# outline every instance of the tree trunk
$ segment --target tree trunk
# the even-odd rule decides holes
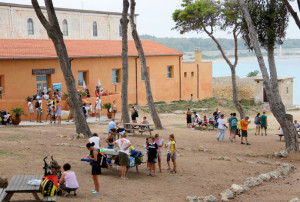
[[[42,12],[37,0],[32,0],[32,4],[38,17],[42,24],[45,28],[49,37],[53,42],[59,61],[62,72],[64,77],[68,92],[70,100],[70,108],[73,115],[76,127],[76,131],[78,134],[81,133],[85,136],[90,136],[91,132],[84,116],[82,108],[82,103],[79,95],[76,88],[75,80],[73,76],[69,59],[66,47],[64,42],[63,35],[60,29],[53,5],[52,0],[45,0],[45,4],[48,15],[49,21],[45,18]]]
[[[294,19],[295,22],[299,29],[300,29],[300,20],[298,16],[297,12],[295,12],[295,11],[291,5],[290,6],[289,0],[283,0],[283,1],[285,4],[288,10]],[[299,0],[296,2],[298,2],[298,6],[299,8],[300,4]],[[299,9],[300,11],[300,8]]]
[[[241,120],[242,119],[245,117],[245,113],[243,108],[238,99],[238,89],[236,81],[236,71],[235,71],[238,61],[238,49],[237,30],[237,26],[235,26],[233,30],[233,34],[235,47],[234,55],[235,53],[235,58],[234,65],[225,54],[225,53],[221,45],[218,40],[214,37],[212,33],[210,32],[205,28],[204,29],[204,30],[208,36],[210,36],[212,40],[216,43],[217,47],[221,53],[222,55],[222,56],[230,68],[231,70],[232,85],[232,89],[233,101],[236,108],[240,115]]]
[[[122,88],[121,92],[122,100],[122,116],[124,123],[130,123],[130,119],[128,111],[128,25],[129,21],[128,19],[129,1],[127,0],[123,0],[123,11],[121,21],[120,20],[122,27],[122,78]]]
[[[275,62],[274,55],[274,48],[269,46],[268,51],[269,69],[271,77],[271,81],[266,67],[260,47],[259,42],[257,37],[257,33],[254,26],[246,4],[245,4],[244,0],[239,0],[239,3],[242,9],[243,14],[249,30],[251,42],[255,51],[257,58],[262,74],[264,82],[264,86],[266,90],[267,97],[269,101],[270,108],[277,121],[278,121],[283,131],[285,137],[286,147],[287,152],[294,152],[298,151],[297,132],[292,122],[286,118],[286,114],[285,107],[282,102],[279,92],[277,79],[277,75]]]
[[[236,78],[236,74],[235,67],[230,67],[231,71],[232,85],[233,96],[233,100],[234,104],[240,115],[240,119],[242,120],[245,116],[245,113],[242,106],[241,105],[238,99],[238,90]]]
[[[145,80],[145,84],[147,99],[148,104],[151,116],[155,125],[156,129],[163,129],[162,124],[156,110],[153,99],[151,88],[149,75],[146,62],[146,58],[144,52],[143,47],[136,28],[136,24],[134,20],[135,11],[135,7],[136,3],[135,0],[131,0],[130,22],[132,30],[132,34],[139,56],[142,67],[142,72],[144,76]]]

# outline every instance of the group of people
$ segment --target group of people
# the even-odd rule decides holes
[[[145,150],[144,152],[147,157],[147,167],[149,171],[148,176],[156,177],[156,163],[158,163],[159,171],[162,172],[161,161],[161,148],[164,147],[168,149],[167,156],[167,161],[168,169],[172,173],[176,173],[176,144],[175,137],[172,133],[169,137],[169,142],[165,145],[163,138],[160,142],[160,137],[157,133],[154,138],[151,136],[146,138]],[[129,139],[127,139],[127,135],[121,127],[112,119],[108,126],[108,135],[105,141],[107,144],[107,149],[114,149],[114,147],[119,147],[118,162],[121,168],[121,180],[128,180],[126,174],[126,170],[129,165],[129,161],[130,151],[133,147]],[[101,161],[103,154],[101,150],[104,146],[101,142],[100,138],[95,132],[86,145],[86,147],[90,153],[87,158],[91,159],[92,171],[91,173],[94,184],[94,190],[92,190],[92,194],[100,194],[100,189],[99,176],[101,173]],[[173,164],[173,169],[171,169],[170,161],[172,160]],[[107,161],[108,166],[110,168],[111,160]],[[107,155],[107,158],[110,159],[111,157]],[[143,118],[146,120],[146,117]],[[116,137],[116,139],[113,138]]]
[[[209,125],[214,126],[212,127],[218,128],[219,132],[217,139],[219,141],[224,141],[225,136],[225,132],[228,127],[230,134],[229,140],[232,142],[236,142],[236,136],[241,136],[241,144],[251,145],[248,141],[248,126],[251,122],[248,116],[239,121],[236,116],[236,113],[231,113],[227,120],[225,119],[225,115],[220,112],[218,108],[213,112],[212,117],[208,118],[205,114],[202,120],[200,116],[197,112],[192,112],[189,107],[186,113],[187,127],[190,128],[195,129],[196,126],[204,127],[205,125],[207,131]],[[255,127],[256,125],[256,130],[255,135],[267,136],[268,120],[265,112],[264,111],[262,115],[259,112],[254,119]],[[299,123],[296,127],[300,128]]]
[[[62,107],[60,103],[61,98],[60,93],[57,89],[53,96],[51,100],[49,92],[45,94],[46,93],[38,93],[35,98],[35,102],[33,105],[33,99],[31,98],[28,99],[28,103],[27,104],[30,115],[30,122],[33,122],[34,116],[34,108],[36,112],[36,122],[41,123],[42,123],[43,108],[43,101],[47,101],[46,105],[47,109],[46,122],[47,122],[49,117],[49,119],[50,123],[58,121],[58,123],[61,123],[61,113]]]
[[[36,112],[36,120],[38,123],[42,123],[43,107],[43,101],[47,101],[46,108],[47,108],[46,123],[49,119],[50,123],[56,123],[56,120],[60,125],[61,121],[62,111],[62,106],[60,103],[61,97],[61,93],[57,90],[55,91],[53,95],[51,100],[50,95],[50,93],[38,93],[34,98],[28,98],[28,103],[27,103],[30,116],[30,122],[33,122],[34,118],[35,110]],[[102,106],[102,102],[99,95],[96,100],[94,109],[93,104],[85,101],[83,101],[82,106],[82,110],[87,120],[88,117],[94,116],[96,117],[96,121],[100,121]],[[111,109],[108,111],[112,112],[113,118],[115,118],[117,111],[116,99],[111,104]],[[72,114],[70,110],[67,122],[72,119]]]

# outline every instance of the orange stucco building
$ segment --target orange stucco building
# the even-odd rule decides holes
[[[10,110],[7,105],[2,104],[20,100],[25,103],[25,98],[36,93],[38,87],[43,86],[51,89],[54,83],[62,83],[62,92],[67,92],[62,72],[56,54],[53,44],[50,40],[8,39],[0,39],[0,86],[3,87],[2,96],[2,100],[0,100],[0,110]],[[152,91],[155,102],[162,101],[169,102],[177,100],[184,100],[191,99],[191,93],[194,100],[208,98],[212,96],[212,62],[182,63],[182,52],[178,51],[148,40],[142,41],[147,60],[147,64],[150,77]],[[98,84],[98,80],[100,79],[102,86],[115,96],[121,92],[122,78],[122,61],[121,56],[122,42],[119,40],[112,41],[106,40],[65,40],[71,64],[72,70],[78,89],[82,91],[82,80],[84,80],[93,97],[95,88]],[[139,58],[133,41],[129,41],[128,62],[129,62],[128,103],[146,104],[147,103],[144,83]],[[115,98],[120,104],[120,95]]]

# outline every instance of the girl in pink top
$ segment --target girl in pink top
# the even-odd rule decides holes
[[[153,141],[157,144],[158,148],[158,155],[157,153],[158,157],[157,155],[158,164],[160,172],[160,173],[162,172],[161,163],[161,148],[163,145],[163,138],[161,142],[159,139],[159,134],[156,134],[155,137],[155,141]]]
[[[67,163],[63,166],[63,168],[65,171],[62,175],[59,182],[59,187],[62,191],[63,192],[65,197],[69,195],[71,191],[74,191],[74,195],[78,195],[75,193],[79,186],[77,180],[75,173],[72,171],[71,170],[71,165]]]

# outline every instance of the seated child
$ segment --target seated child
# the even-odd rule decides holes
[[[67,163],[63,166],[63,168],[65,171],[62,175],[59,182],[59,187],[62,192],[63,192],[65,197],[69,195],[71,191],[74,191],[74,195],[78,195],[76,193],[76,191],[79,187],[75,173],[76,172],[71,171],[71,165]]]

